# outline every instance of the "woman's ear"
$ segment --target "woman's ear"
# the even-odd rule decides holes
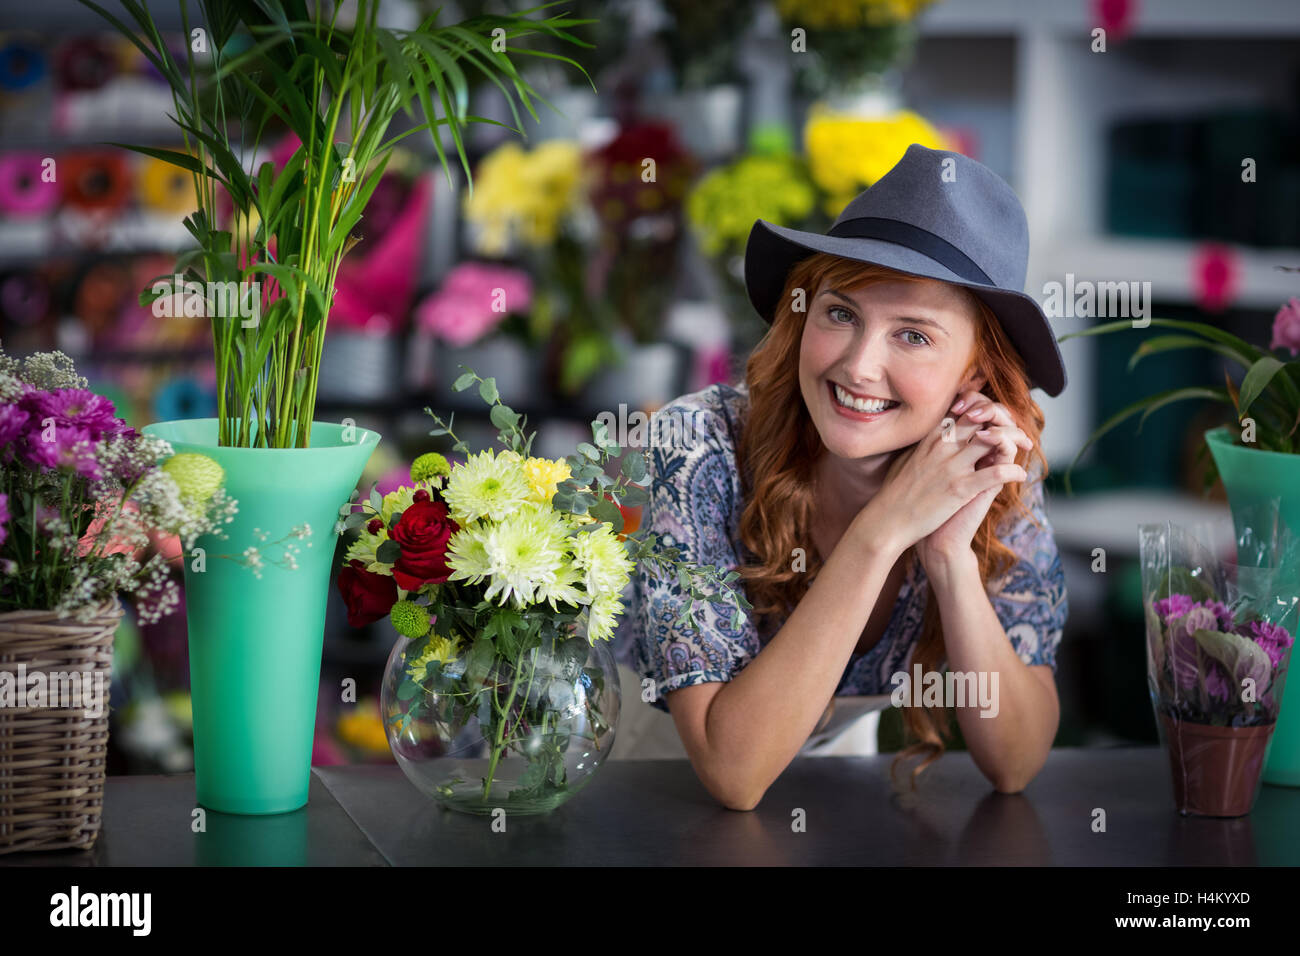
[[[980,374],[976,373],[969,376],[962,385],[960,391],[981,391],[987,383],[987,378]]]

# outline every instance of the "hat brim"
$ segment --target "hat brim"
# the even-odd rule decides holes
[[[790,270],[800,260],[820,252],[871,264],[877,264],[907,274],[961,285],[976,294],[998,317],[1011,342],[1024,360],[1032,384],[1055,398],[1067,385],[1065,366],[1047,316],[1031,295],[970,281],[925,254],[903,245],[877,239],[830,236],[799,231],[757,219],[747,242],[744,264],[745,287],[752,306],[770,324]]]

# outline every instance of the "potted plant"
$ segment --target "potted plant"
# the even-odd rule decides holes
[[[1226,491],[1232,516],[1241,534],[1261,504],[1278,499],[1281,519],[1293,533],[1300,534],[1300,456],[1300,359],[1300,300],[1293,298],[1276,313],[1269,350],[1261,349],[1222,329],[1202,322],[1149,318],[1149,323],[1178,331],[1149,338],[1136,348],[1129,362],[1129,371],[1146,355],[1184,348],[1208,348],[1245,370],[1238,386],[1225,368],[1225,386],[1190,386],[1163,391],[1129,404],[1099,426],[1082,447],[1066,473],[1066,489],[1071,490],[1069,478],[1075,464],[1098,438],[1140,411],[1139,428],[1152,412],[1171,403],[1189,399],[1210,399],[1230,406],[1236,424],[1207,429],[1199,455],[1203,458],[1207,447],[1211,456],[1203,479],[1207,490],[1219,477]],[[1300,706],[1279,702],[1279,717],[1263,778],[1266,783],[1300,787]],[[1061,342],[1077,336],[1106,334],[1135,327],[1132,320],[1110,322],[1059,337]],[[1291,361],[1271,354],[1287,348]],[[1287,625],[1295,635],[1294,618]]]
[[[221,469],[209,457],[175,456],[164,441],[138,433],[118,418],[110,400],[92,392],[63,353],[36,353],[22,363],[0,350],[0,708],[7,715],[0,730],[0,853],[92,847],[100,829],[108,732],[108,705],[115,632],[124,612],[118,595],[130,595],[141,622],[153,623],[178,606],[177,587],[163,553],[148,554],[151,534],[177,535],[188,548],[200,534],[220,535],[220,528],[231,520],[238,504],[223,490]]]
[[[625,527],[623,509],[645,504],[645,457],[637,450],[625,455],[601,422],[592,422],[592,441],[561,461],[530,456],[534,434],[524,434],[518,413],[500,401],[495,382],[468,371],[454,383],[459,391],[477,384],[505,450],[473,453],[436,414],[433,435],[449,435],[466,460],[452,465],[435,452],[422,455],[411,465],[411,485],[357,503],[345,523],[359,532],[337,581],[355,627],[388,617],[400,636],[390,656],[381,694],[381,709],[392,752],[411,782],[444,806],[475,813],[539,813],[551,810],[580,790],[609,756],[618,720],[620,695],[616,666],[608,648],[622,604],[621,595],[637,562],[678,577],[692,601],[678,619],[695,624],[695,601],[731,605],[736,627],[751,604],[735,586],[739,572],[680,561],[678,549],[658,547],[657,536]],[[617,462],[617,479],[605,471]]]
[[[169,85],[187,151],[117,144],[182,167],[193,175],[200,208],[184,222],[198,246],[179,255],[173,276],[162,277],[140,296],[160,316],[197,313],[211,318],[218,393],[216,418],[159,423],[145,430],[186,451],[204,451],[224,467],[231,492],[246,504],[229,534],[236,548],[257,548],[263,541],[311,538],[288,568],[272,567],[253,586],[222,569],[186,570],[198,798],[210,809],[240,813],[290,812],[306,803],[326,600],[337,516],[380,437],[349,419],[336,423],[313,421],[325,333],[340,263],[357,241],[354,233],[398,140],[427,130],[446,174],[452,177],[441,135],[448,132],[468,176],[461,128],[468,122],[465,72],[482,73],[503,90],[516,116],[515,94],[532,113],[531,90],[509,55],[536,53],[515,40],[536,32],[582,44],[566,30],[580,21],[493,15],[441,26],[435,13],[409,31],[377,27],[378,0],[348,5],[353,21],[341,17],[343,6],[299,0],[242,0],[200,4],[204,21],[192,24],[182,3],[182,23],[189,42],[183,65],[175,62],[146,7],[137,0],[123,0],[134,28],[90,0],[83,0],[135,44]],[[285,127],[302,143],[278,173],[270,160],[256,161],[263,136],[273,126]],[[389,132],[399,111],[413,117],[416,104],[425,121],[403,132]]]
[[[1291,633],[1300,600],[1300,582],[1294,577],[1295,537],[1276,523],[1277,503],[1271,502],[1246,530],[1240,530],[1231,558],[1188,529],[1170,523],[1141,525],[1140,535],[1149,689],[1160,735],[1169,755],[1178,811],[1211,816],[1239,816],[1250,812],[1257,794],[1270,741],[1277,725],[1294,638]]]

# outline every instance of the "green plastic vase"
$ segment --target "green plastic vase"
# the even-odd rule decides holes
[[[1245,517],[1261,502],[1271,498],[1279,498],[1281,517],[1293,534],[1300,538],[1300,455],[1296,455],[1250,448],[1234,443],[1233,431],[1225,425],[1206,431],[1205,438],[1215,461],[1228,497],[1235,524],[1239,529],[1245,522]],[[1263,772],[1264,783],[1300,787],[1300,681],[1288,672],[1277,721]],[[1300,648],[1293,647],[1289,671],[1293,671],[1300,658]],[[1294,614],[1290,620],[1290,631],[1294,637],[1298,633]]]
[[[197,799],[201,807],[225,813],[270,814],[292,811],[307,804],[328,588],[337,539],[333,529],[381,435],[354,425],[313,422],[309,448],[272,449],[217,446],[217,418],[169,421],[146,426],[142,432],[167,440],[175,451],[207,454],[224,468],[226,492],[239,501],[236,519],[222,529],[226,537],[201,536],[184,559]],[[250,547],[257,548],[265,561],[259,576],[236,560]],[[284,555],[281,542],[297,546],[296,569],[275,561]],[[312,531],[304,540],[285,536],[305,523]]]

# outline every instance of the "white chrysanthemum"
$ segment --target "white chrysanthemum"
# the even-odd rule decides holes
[[[623,542],[616,536],[607,522],[595,530],[572,536],[575,565],[583,575],[584,584],[588,593],[594,597],[604,594],[621,594],[629,581],[633,566],[627,555]]]
[[[541,583],[536,590],[535,599],[536,603],[548,602],[553,610],[558,610],[557,603],[566,603],[576,606],[581,606],[589,600],[588,595],[577,587],[584,582],[584,576],[573,564],[570,560],[565,560],[556,572],[554,581]]]
[[[490,601],[499,594],[502,606],[511,597],[521,609],[535,602],[538,587],[544,584],[555,584],[558,573],[566,562],[567,526],[551,509],[525,508],[507,517],[487,531],[484,543],[491,567],[491,582],[483,597]]]
[[[593,644],[598,640],[612,640],[618,616],[625,610],[618,593],[602,593],[594,599],[588,609],[588,623],[587,634],[589,642]]]
[[[530,499],[531,489],[517,456],[495,456],[490,449],[468,457],[466,462],[453,468],[443,495],[454,520],[463,525],[483,517],[497,522],[516,512]]]
[[[447,566],[453,570],[448,580],[465,580],[472,584],[478,584],[491,573],[492,565],[485,546],[486,534],[489,526],[477,522],[464,526],[449,537],[448,548]]]
[[[345,555],[345,563],[349,563],[353,560],[361,560],[368,572],[392,575],[392,564],[379,562],[376,555],[377,549],[388,537],[387,533],[382,530],[376,534],[371,533],[364,524],[360,526],[360,533],[358,537],[349,547]]]

